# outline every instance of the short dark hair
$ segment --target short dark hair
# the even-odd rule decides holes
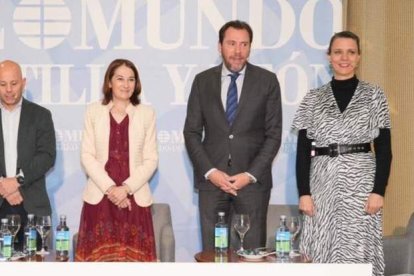
[[[243,21],[238,20],[234,20],[226,23],[220,28],[219,33],[219,40],[220,44],[222,44],[226,30],[231,27],[240,30],[245,30],[247,31],[249,35],[250,43],[252,43],[253,37],[253,32],[249,24]]]
[[[339,38],[348,38],[352,39],[356,42],[357,46],[358,54],[361,54],[360,44],[360,40],[358,36],[354,33],[350,31],[340,31],[342,32],[335,33],[331,38],[327,52],[328,55],[331,54],[331,48],[334,41]]]
[[[114,75],[116,69],[123,65],[129,68],[133,71],[136,83],[134,91],[130,98],[131,105],[137,106],[140,102],[139,96],[141,92],[141,83],[139,77],[138,71],[135,65],[130,61],[126,59],[114,59],[110,64],[105,74],[103,86],[102,91],[104,95],[104,99],[102,101],[102,105],[107,105],[111,101],[113,97],[112,90],[109,86],[111,80]]]

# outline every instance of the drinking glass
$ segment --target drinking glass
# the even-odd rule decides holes
[[[302,226],[301,219],[298,215],[298,217],[295,216],[290,218],[289,226],[289,230],[291,235],[291,246],[290,257],[295,257],[300,256],[299,247],[299,234],[301,230]]]
[[[234,219],[234,228],[237,232],[240,238],[240,247],[238,251],[240,252],[244,251],[243,243],[245,234],[249,230],[250,226],[250,220],[249,215],[245,214],[235,214]]]
[[[36,226],[37,231],[38,231],[41,237],[42,241],[41,251],[36,252],[36,254],[41,255],[45,255],[49,254],[49,252],[45,250],[45,240],[49,233],[51,229],[51,220],[50,216],[39,216],[41,217],[37,217]]]
[[[11,215],[7,215],[8,223],[8,228],[11,233],[12,237],[12,256],[16,253],[15,248],[15,243],[16,235],[18,232],[21,226],[21,220],[20,215],[16,214],[9,214]]]

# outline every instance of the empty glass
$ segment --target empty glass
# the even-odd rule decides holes
[[[243,243],[244,241],[244,237],[247,231],[249,230],[250,226],[250,222],[249,215],[245,214],[235,214],[234,217],[234,222],[233,226],[234,228],[237,232],[240,238],[240,247],[238,251],[244,251]]]
[[[301,230],[302,225],[300,217],[291,217],[289,223],[289,230],[291,234],[291,250],[289,254],[291,258],[292,257],[300,256],[299,245],[299,234]]]
[[[16,214],[9,214],[11,215],[7,215],[8,223],[8,228],[12,235],[12,256],[15,255],[16,252],[15,247],[16,234],[17,234],[21,226],[21,220],[20,215]]]
[[[36,252],[36,254],[41,255],[45,255],[49,254],[49,252],[45,250],[45,240],[49,233],[51,228],[51,220],[50,216],[39,216],[38,218],[37,216],[36,227],[36,228],[40,235],[42,240],[42,247],[40,251]]]

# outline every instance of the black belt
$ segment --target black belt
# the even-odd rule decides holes
[[[331,157],[336,157],[342,154],[357,153],[364,152],[366,153],[371,151],[371,144],[369,143],[353,144],[341,144],[333,143],[335,144],[331,144],[327,147],[316,147],[312,148],[311,156],[327,155]]]

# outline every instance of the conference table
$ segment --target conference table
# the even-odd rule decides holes
[[[287,259],[283,260],[277,258],[274,254],[270,255],[260,258],[251,259],[240,256],[232,250],[228,250],[226,254],[218,254],[213,250],[208,250],[206,251],[202,251],[195,254],[194,257],[197,262],[209,262],[224,263],[253,262],[257,263],[258,262],[265,262],[288,263],[311,263],[311,260],[304,255],[302,255],[295,257],[291,257]]]
[[[278,275],[296,275],[319,276],[350,276],[372,276],[372,268],[371,264],[326,264],[314,263],[304,255],[281,260],[277,258],[274,254],[260,258],[256,258],[248,259],[231,250],[227,251],[227,254],[216,254],[214,250],[197,252],[194,256],[196,266],[192,268],[197,270],[192,273],[200,276],[207,271],[211,274],[236,274],[240,276],[262,275],[271,274],[276,271]]]
[[[246,261],[241,258],[234,252],[228,252],[226,263],[216,262],[216,253],[207,251],[198,253],[194,256],[198,262],[152,263],[139,263],[105,262],[97,263],[89,262],[81,263],[56,259],[54,252],[43,257],[38,255],[32,257],[28,259],[22,259],[17,261],[5,262],[0,262],[0,270],[2,275],[24,276],[29,275],[54,275],[65,276],[82,275],[87,271],[92,271],[96,275],[176,275],[184,273],[198,276],[225,275],[230,275],[245,276],[274,274],[275,272],[279,275],[336,276],[372,276],[372,267],[367,264],[314,264],[305,259],[292,259],[287,263],[278,262],[274,256],[268,256],[258,261]]]

